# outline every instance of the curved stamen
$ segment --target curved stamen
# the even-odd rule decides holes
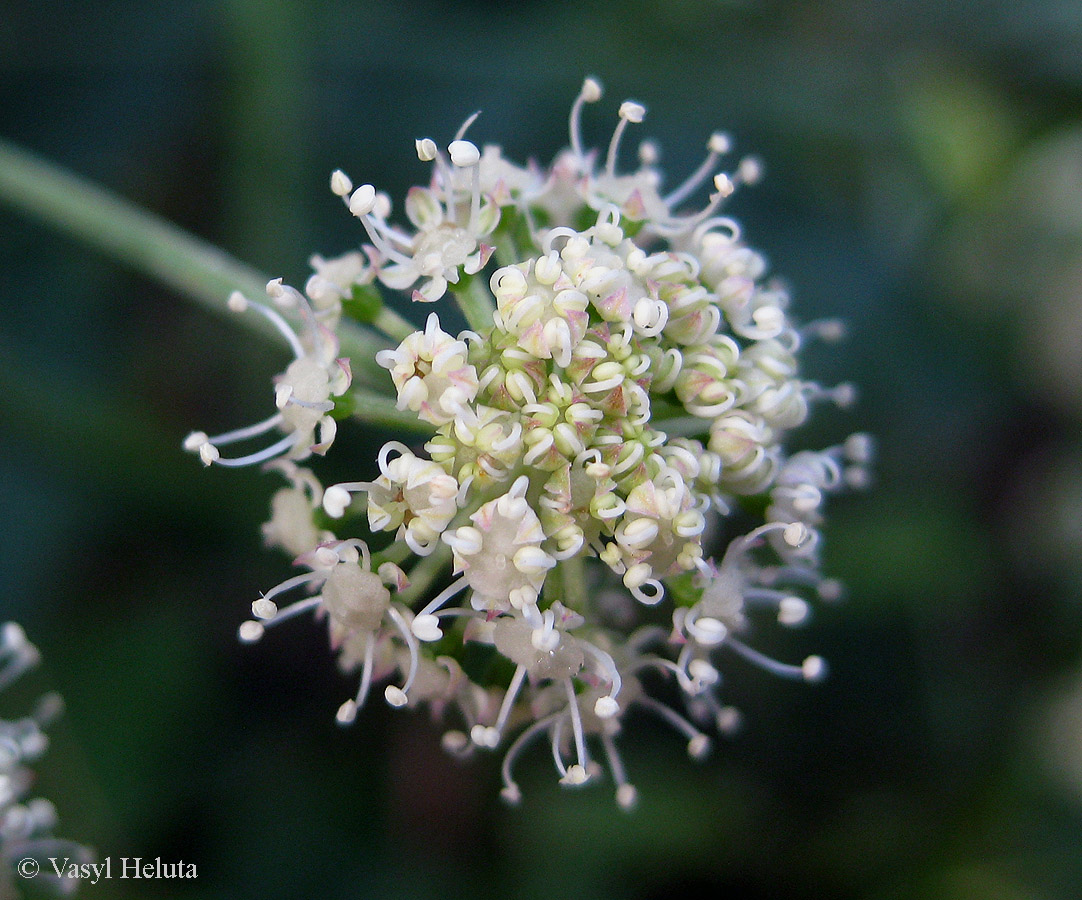
[[[663,202],[671,209],[690,195],[713,171],[721,156],[730,149],[730,142],[726,135],[719,133],[714,133],[708,143],[708,155],[696,170],[679,186],[663,198]]]
[[[605,174],[610,178],[615,177],[615,168],[618,149],[624,130],[629,122],[641,123],[646,110],[642,105],[632,101],[625,101],[619,108],[619,120],[610,141],[606,159]]]
[[[579,94],[573,104],[569,119],[569,136],[571,149],[577,163],[579,173],[586,173],[586,160],[583,151],[581,132],[581,114],[584,104],[596,102],[602,95],[602,88],[599,82],[592,78],[587,77],[584,82]]]
[[[515,760],[525,746],[564,715],[562,710],[544,717],[535,722],[518,735],[505,754],[501,767],[501,775],[504,785],[500,795],[509,802],[516,803],[521,800],[521,792],[512,776],[512,770]]]
[[[239,313],[251,309],[268,319],[276,329],[288,342],[296,358],[301,358],[305,355],[305,351],[295,331],[277,311],[259,302],[250,300],[238,291],[233,291],[228,300],[228,305],[231,310]]]
[[[214,464],[228,467],[242,467],[257,464],[274,458],[295,446],[295,436],[287,435],[275,443],[262,450],[243,457],[235,458],[229,458],[219,457],[214,460]]]

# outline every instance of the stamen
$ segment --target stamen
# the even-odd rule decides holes
[[[811,682],[822,680],[826,674],[826,665],[824,660],[817,656],[808,656],[801,665],[784,664],[752,648],[738,640],[730,638],[727,645],[751,663],[781,678]]]
[[[295,436],[288,435],[263,450],[238,458],[229,458],[219,457],[214,460],[215,464],[227,467],[242,467],[257,464],[275,458],[295,446]]]
[[[616,795],[616,801],[622,810],[631,811],[637,803],[638,797],[636,789],[628,782],[623,764],[613,738],[608,732],[603,731],[601,735],[601,741],[615,782],[617,786]]]
[[[415,638],[401,613],[393,606],[388,606],[387,611],[396,627],[406,642],[410,655],[410,663],[405,681],[401,689],[390,684],[385,691],[385,696],[389,704],[396,707],[404,706],[407,701],[407,694],[414,680],[418,669],[419,659],[418,645]]]
[[[635,701],[667,722],[675,729],[683,735],[688,738],[688,754],[693,758],[698,759],[705,755],[709,748],[709,738],[683,717],[674,710],[649,696],[641,696]]]
[[[495,723],[493,727],[496,734],[496,743],[497,745],[527,673],[527,666],[519,665],[516,669],[504,697]]]
[[[238,312],[242,312],[248,309],[252,309],[272,323],[276,329],[286,340],[289,344],[295,357],[299,359],[305,356],[305,351],[296,332],[277,311],[261,303],[249,300],[236,290],[231,294],[228,302],[231,309]]]
[[[564,683],[569,701],[569,706],[577,756],[578,764],[581,769],[581,776],[576,771],[573,776],[572,773],[576,767],[572,766],[567,775],[568,783],[580,784],[586,782],[588,759],[582,721],[573,684],[571,678],[565,678]]]
[[[501,767],[501,774],[504,786],[500,794],[506,801],[516,804],[521,801],[521,792],[512,776],[512,769],[516,758],[531,741],[563,717],[565,713],[561,710],[538,720],[519,734],[517,738],[513,741],[504,757]]]
[[[633,101],[626,101],[620,105],[618,113],[619,119],[610,142],[606,159],[605,174],[611,178],[615,176],[615,170],[616,160],[619,144],[628,122],[641,123],[645,113],[645,107]]]
[[[442,591],[415,616],[411,627],[413,632],[420,640],[428,642],[438,640],[444,635],[438,626],[434,613],[466,587],[468,583],[467,576],[462,576]]]
[[[368,632],[365,637],[365,644],[361,680],[355,701],[355,707],[361,707],[365,702],[370,689],[373,668],[376,637],[375,632]]]
[[[671,209],[690,195],[711,173],[722,155],[729,151],[729,140],[727,136],[721,133],[714,133],[708,143],[708,154],[700,166],[678,187],[662,199],[666,205]]]
[[[337,169],[332,172],[330,181],[331,189],[334,194],[345,199],[351,192],[353,187],[351,181],[345,173],[341,169]]]
[[[580,125],[582,107],[587,103],[594,103],[602,97],[602,85],[596,80],[587,76],[571,109],[569,121],[569,133],[571,149],[574,156],[579,165],[579,172],[585,172],[585,159],[583,151]]]

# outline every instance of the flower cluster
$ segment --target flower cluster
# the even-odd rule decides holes
[[[605,157],[583,147],[579,123],[584,107],[601,99],[600,84],[587,78],[570,114],[570,146],[548,169],[512,164],[495,145],[479,148],[465,137],[472,116],[444,150],[429,138],[416,142],[418,158],[433,165],[430,185],[411,189],[404,204],[408,225],[392,224],[390,198],[336,170],[330,186],[364,227],[369,243],[335,261],[316,257],[306,296],[273,281],[267,290],[281,311],[234,297],[233,306],[260,310],[288,339],[295,357],[273,392],[278,412],[262,424],[211,438],[196,432],[185,443],[208,465],[268,462],[290,482],[276,495],[265,535],[306,570],[262,595],[240,630],[242,640],[257,641],[270,626],[309,610],[326,621],[343,669],[361,671],[358,694],[339,708],[338,721],[352,722],[375,680],[390,680],[384,696],[394,707],[426,704],[447,723],[443,744],[458,755],[510,745],[503,756],[504,797],[519,799],[511,767],[526,744],[546,737],[562,784],[581,785],[608,769],[622,808],[636,801],[615,743],[629,710],[654,713],[685,737],[693,758],[708,751],[704,722],[728,732],[739,715],[721,700],[720,658],[725,651],[781,676],[816,681],[826,669],[817,655],[791,665],[765,657],[745,640],[768,617],[788,628],[807,622],[812,600],[837,598],[840,586],[819,574],[819,547],[825,495],[867,483],[871,441],[860,434],[824,451],[787,450],[788,438],[818,403],[850,404],[851,386],[827,388],[801,376],[798,354],[806,340],[837,338],[837,322],[798,326],[789,316],[789,296],[720,207],[735,188],[760,177],[753,158],[719,172],[729,138],[712,134],[703,164],[676,188],[664,192],[655,147],[643,142],[635,172],[617,168],[625,130],[645,116],[640,103],[624,102]],[[332,442],[338,399],[350,392],[350,365],[338,357],[335,323],[363,304],[367,320],[398,342],[376,355],[402,420],[431,434],[421,447],[391,441],[380,450],[376,479],[323,486],[299,462]],[[430,305],[451,296],[470,327],[457,335],[444,329],[455,312],[437,307],[418,331],[381,306],[379,285]],[[278,441],[245,457],[225,459],[217,448],[277,429]],[[683,708],[663,704],[649,693],[662,679],[676,682]],[[352,533],[363,514],[372,546]],[[304,595],[282,608],[276,601],[288,591]],[[282,316],[291,310],[301,325],[297,331]]]
[[[26,767],[43,755],[49,743],[43,730],[61,711],[61,700],[56,694],[48,694],[39,701],[32,715],[15,720],[0,719],[0,898],[14,898],[20,896],[15,886],[16,867],[20,862],[31,861],[38,866],[30,874],[38,873],[58,892],[71,894],[78,886],[78,878],[55,878],[51,865],[40,863],[51,857],[65,857],[78,865],[91,862],[90,851],[72,842],[53,837],[51,833],[57,822],[56,810],[51,802],[42,798],[25,799],[33,780],[33,773]],[[28,640],[22,628],[10,622],[0,626],[0,692],[37,664],[40,658],[38,651]],[[18,874],[26,878],[28,871],[20,866]]]

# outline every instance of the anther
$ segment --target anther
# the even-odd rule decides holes
[[[688,754],[692,759],[699,760],[703,758],[709,753],[710,747],[710,740],[706,735],[700,733],[691,738],[687,746],[687,750]]]
[[[323,498],[323,507],[327,514],[333,518],[339,518],[343,516],[346,509],[350,504],[352,499],[350,494],[347,490],[337,485],[326,488]]]
[[[594,707],[594,712],[599,718],[606,719],[611,718],[619,712],[619,706],[617,702],[613,697],[607,695],[598,698]]]
[[[783,539],[790,547],[797,548],[806,543],[810,538],[810,531],[803,523],[797,522],[786,525],[783,531]]]
[[[272,601],[265,598],[260,598],[252,603],[252,614],[258,619],[272,619],[278,614],[278,606]]]
[[[821,656],[814,655],[806,658],[801,665],[801,669],[805,681],[812,683],[822,681],[826,677],[828,669],[825,661]]]
[[[331,189],[334,194],[340,197],[344,198],[349,195],[352,190],[352,183],[348,176],[339,169],[332,171],[330,182]]]
[[[370,184],[364,184],[355,190],[352,195],[349,202],[349,209],[352,214],[359,218],[366,216],[373,210],[376,200],[376,192],[374,186]]]
[[[259,641],[263,636],[265,632],[264,626],[256,621],[250,620],[244,622],[239,626],[238,633],[239,639],[245,643],[254,643]]]
[[[358,710],[356,702],[351,699],[342,703],[336,714],[336,721],[341,725],[347,725],[351,724],[355,721]]]
[[[476,145],[469,141],[465,140],[455,140],[449,145],[448,150],[452,164],[458,167],[467,168],[478,164],[480,157],[480,153]]]
[[[435,159],[438,153],[437,146],[431,138],[417,139],[415,143],[418,158],[424,162],[429,162]]]

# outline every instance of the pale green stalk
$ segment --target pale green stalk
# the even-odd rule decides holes
[[[42,160],[23,150],[0,140],[0,198],[42,222],[97,249],[191,298],[215,313],[228,314],[233,321],[266,335],[275,335],[273,327],[262,316],[237,316],[226,309],[229,295],[236,290],[253,299],[263,297],[268,277],[219,249],[155,215],[137,207],[117,195]],[[351,358],[357,376],[378,376],[378,384],[386,383],[386,374],[375,362],[375,352],[388,346],[386,342],[366,329],[343,323],[339,336],[343,353]]]
[[[350,391],[357,406],[351,414],[369,424],[385,426],[390,429],[407,430],[431,437],[435,430],[432,425],[417,418],[416,413],[406,410],[398,410],[394,399],[366,388],[356,386]]]
[[[495,305],[493,298],[487,289],[487,281],[483,275],[466,278],[464,285],[453,287],[452,292],[471,329],[481,334],[487,334],[492,328]]]
[[[372,321],[374,327],[389,337],[400,342],[412,334],[418,331],[418,327],[413,324],[389,307],[383,306]]]

